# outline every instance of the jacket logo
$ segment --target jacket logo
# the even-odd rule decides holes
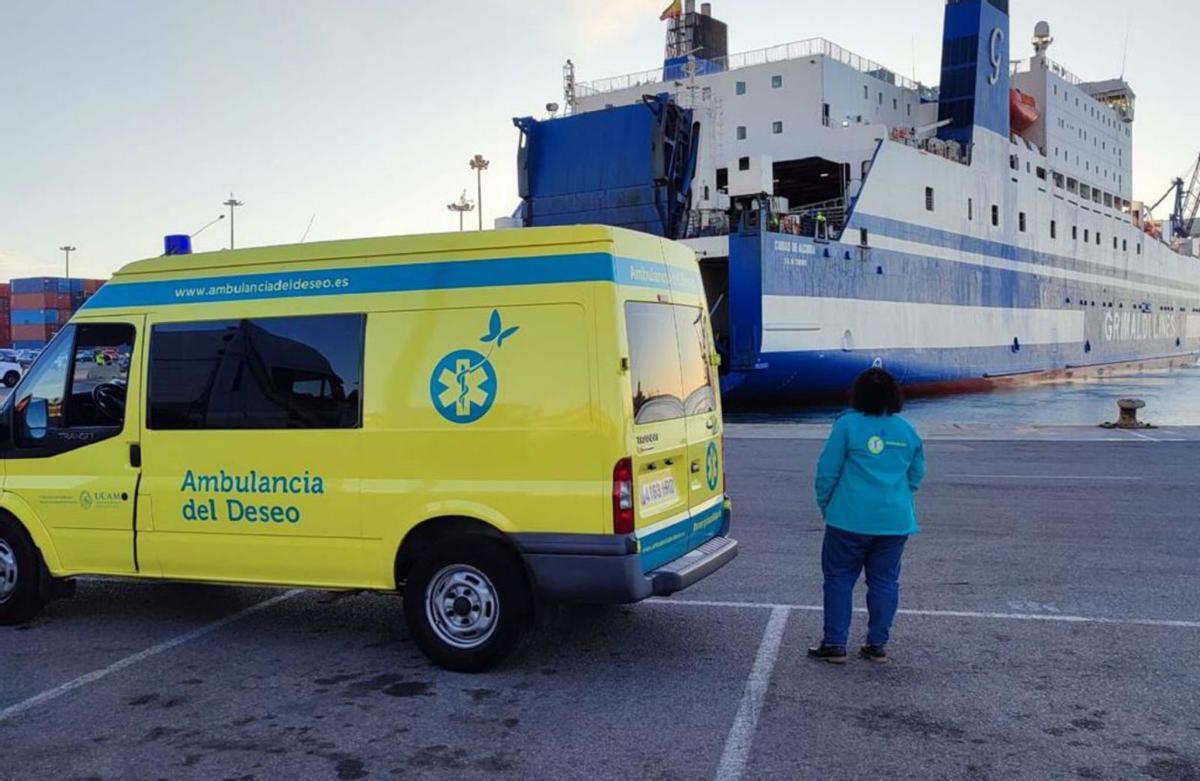
[[[871,436],[867,442],[867,450],[873,455],[879,455],[885,450],[885,443],[882,437],[878,436]]]

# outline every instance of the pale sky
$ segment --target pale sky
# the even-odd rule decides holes
[[[657,19],[667,0],[461,0],[457,2],[268,0],[107,0],[0,0],[0,279],[62,272],[61,244],[75,244],[71,275],[106,277],[127,261],[160,254],[163,234],[193,232],[218,215],[231,190],[246,204],[237,214],[238,247],[297,242],[315,213],[308,241],[457,229],[456,217],[445,208],[465,187],[473,199],[475,182],[466,161],[478,151],[493,162],[484,176],[484,226],[516,207],[514,115],[543,114],[546,102],[561,101],[561,67],[571,57],[580,81],[652,68],[661,64],[665,24]],[[1051,57],[1088,81],[1118,76],[1129,27],[1126,75],[1138,96],[1134,162],[1135,196],[1153,203],[1200,154],[1200,96],[1192,63],[1200,6],[1189,0],[1012,0],[1013,58],[1027,56],[1034,22],[1047,19],[1056,38]],[[943,0],[714,0],[714,15],[729,23],[731,53],[821,36],[927,84],[938,83]],[[196,251],[217,250],[228,243],[227,219],[195,238]]]

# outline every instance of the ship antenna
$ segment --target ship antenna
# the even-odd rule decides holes
[[[1132,25],[1132,13],[1130,11],[1126,27],[1126,32],[1120,76],[1120,80],[1124,81],[1127,59],[1130,34],[1130,29]]]

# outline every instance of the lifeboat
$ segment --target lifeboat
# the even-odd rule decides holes
[[[1036,99],[1032,96],[1014,88],[1009,93],[1010,113],[1010,123],[1012,131],[1018,134],[1022,134],[1036,123],[1040,117],[1040,111]]]

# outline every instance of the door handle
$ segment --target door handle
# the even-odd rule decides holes
[[[129,448],[129,457],[130,465],[135,468],[140,468],[142,465],[142,457],[140,444],[131,444]]]
[[[712,430],[716,428],[716,418],[709,418],[706,423],[706,429]]]
[[[700,469],[700,464],[699,460],[694,460],[696,461],[691,462],[691,473],[699,473]]]

